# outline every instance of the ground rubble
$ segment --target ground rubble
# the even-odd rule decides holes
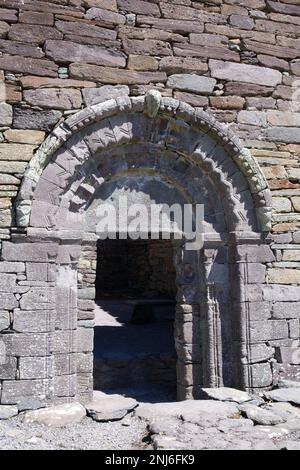
[[[92,401],[84,406],[78,403],[71,403],[43,409],[23,412],[18,415],[16,407],[0,406],[0,448],[42,448],[46,448],[121,449],[191,450],[300,450],[300,410],[298,396],[300,391],[292,382],[293,387],[287,388],[284,383],[283,388],[265,393],[260,397],[229,388],[202,389],[203,399],[193,401],[162,403],[138,403],[136,400],[119,395],[108,395],[96,391]],[[115,436],[115,440],[109,440],[109,434]],[[30,433],[31,430],[41,430],[35,434]],[[87,441],[89,435],[94,437]]]

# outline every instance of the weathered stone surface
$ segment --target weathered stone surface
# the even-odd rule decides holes
[[[140,71],[144,71],[146,70],[150,71],[154,71],[158,70],[158,60],[153,57],[146,55],[129,55],[128,62],[127,67],[128,65],[128,69]]]
[[[93,400],[86,405],[87,413],[93,420],[101,422],[110,421],[120,420],[124,418],[128,413],[132,411],[138,406],[138,402],[135,400],[130,398],[126,398],[120,395],[107,395],[101,392],[94,391]]]
[[[45,40],[52,39],[62,39],[63,35],[56,29],[52,27],[40,25],[18,24],[13,24],[9,32],[9,38],[16,41],[23,42],[43,44]]]
[[[226,47],[217,47],[219,46],[210,47],[200,46],[192,44],[180,43],[174,43],[174,54],[177,56],[189,57],[187,56],[196,57],[200,57],[204,59],[223,59],[225,60],[239,62],[240,58],[238,54],[230,50]]]
[[[216,84],[216,80],[206,77],[196,75],[192,74],[176,74],[172,75],[168,78],[167,85],[168,87],[176,89],[195,93],[204,94],[211,94],[213,91]]]
[[[256,425],[260,425],[271,426],[284,423],[286,420],[272,412],[256,406],[248,404],[239,406],[240,411],[248,418],[252,420]]]
[[[242,110],[246,102],[244,98],[243,97],[235,96],[215,96],[210,98],[210,102],[213,108],[214,107],[220,109],[235,109]]]
[[[111,84],[125,84],[129,85],[136,84],[147,84],[151,82],[165,82],[167,78],[166,74],[163,72],[140,72],[123,70],[121,69],[116,71],[114,68],[95,66],[96,65],[70,64],[70,74],[72,78],[94,80],[101,83],[105,82]]]
[[[18,415],[18,408],[14,406],[2,405],[0,405],[0,420],[6,420]]]
[[[268,270],[268,281],[269,283],[280,284],[300,284],[300,274],[299,270],[291,269],[278,269],[274,268]]]
[[[42,59],[24,58],[25,57],[17,56],[4,55],[0,57],[0,69],[6,70],[12,72],[22,73],[26,73],[34,75],[54,77],[57,77],[58,66],[51,61]]]
[[[268,139],[272,141],[278,142],[293,143],[300,143],[300,129],[296,127],[273,127],[266,130],[266,134]]]
[[[13,143],[19,143],[35,145],[39,145],[45,138],[45,133],[40,131],[28,130],[29,131],[23,130],[8,129],[4,134],[6,140]]]
[[[125,67],[126,63],[125,57],[122,53],[112,50],[107,50],[107,49],[92,45],[84,45],[67,41],[47,41],[45,50],[46,56],[58,63],[82,62],[113,67]]]
[[[9,312],[4,311],[0,311],[0,332],[4,330],[9,328],[10,324],[10,317]]]
[[[270,56],[268,55],[260,54],[259,53],[258,58],[259,63],[266,67],[285,71],[289,71],[290,67],[288,62],[285,60]]]
[[[33,411],[29,411],[25,413],[23,420],[24,423],[28,424],[37,423],[56,428],[75,424],[81,422],[86,415],[86,411],[84,407],[79,403],[71,403],[69,404],[60,405],[45,409]]]
[[[43,12],[26,11],[19,14],[19,21],[22,23],[31,24],[44,25],[53,26],[54,22],[54,18],[53,14],[44,12]]]
[[[96,38],[113,41],[117,39],[117,35],[116,31],[105,28],[100,27],[92,24],[86,24],[81,22],[61,21],[56,21],[55,25],[58,30],[65,34],[74,35],[78,35],[78,31],[80,31],[80,36],[86,36],[90,38]]]
[[[278,383],[278,388],[300,388],[300,382],[298,382],[290,380],[281,379]],[[299,415],[300,417],[300,413],[299,411]]]
[[[160,16],[160,10],[158,6],[154,3],[148,2],[149,1],[137,0],[118,0],[118,5],[121,10],[124,11],[132,13],[142,14],[156,16]]]
[[[109,11],[99,8],[92,7],[87,11],[86,16],[87,19],[101,20],[102,21],[116,25],[123,24],[125,24],[125,16],[118,13],[113,12]]]
[[[285,388],[287,389],[282,389],[276,390],[269,392],[265,392],[264,394],[267,399],[272,401],[279,402],[288,402],[296,405],[300,405],[300,399],[299,388]]]
[[[15,41],[4,40],[0,40],[0,51],[1,51],[5,54],[17,55],[20,56],[36,58],[43,58],[44,54],[41,48],[37,46],[33,46],[27,43],[22,43]]]
[[[252,400],[252,397],[248,393],[229,388],[223,387],[218,388],[212,388],[210,389],[206,388],[200,389],[203,395],[211,399],[221,401],[238,403],[242,403],[247,402]]]
[[[172,19],[156,18],[149,16],[137,16],[137,24],[147,25],[151,25],[155,28],[163,30],[170,31],[178,33],[201,33],[204,31],[204,27],[203,23],[190,20],[176,19]]]
[[[12,108],[9,104],[0,102],[0,126],[9,126],[12,124],[13,116]]]
[[[182,416],[184,420],[188,420],[190,422],[200,421],[202,419],[216,420],[236,417],[238,414],[238,407],[232,403],[223,403],[213,400],[187,400],[187,401],[175,403],[169,403],[147,404],[139,406],[135,411],[135,415],[140,418],[150,422],[158,416],[164,419],[171,417],[178,417]]]
[[[20,108],[16,108],[14,116],[14,127],[17,129],[31,129],[40,130],[48,132],[52,130],[62,116],[60,111],[47,110],[43,111],[37,111],[32,109]]]
[[[9,24],[5,23],[7,22],[1,21],[0,22],[0,38],[4,38],[6,37],[9,30],[10,29]]]
[[[82,91],[84,101],[87,107],[95,104],[103,102],[110,99],[119,97],[129,95],[129,88],[125,85],[115,86],[108,85],[97,88],[86,89]]]
[[[168,56],[172,55],[172,50],[169,44],[163,41],[152,39],[137,40],[135,39],[127,39],[123,41],[123,45],[124,49],[127,54],[148,54],[158,56]]]
[[[159,64],[159,69],[170,74],[176,74],[190,72],[188,73],[202,74],[208,71],[208,67],[206,63],[194,58],[186,57],[187,58],[181,57],[163,57]]]
[[[0,144],[0,160],[4,160],[8,161],[12,160],[19,161],[30,161],[33,155],[33,152],[36,147],[32,145],[24,144],[9,144],[3,143],[5,144]]]
[[[282,76],[280,72],[272,69],[260,67],[244,64],[235,64],[227,63],[223,61],[213,60],[213,59],[209,61],[209,67],[211,71],[213,77],[219,79],[243,82],[260,85],[267,86],[276,86],[282,82]]]
[[[81,94],[79,90],[73,89],[52,89],[48,88],[46,89],[28,90],[24,92],[24,100],[29,104],[33,106],[38,106],[44,108],[64,110],[73,109],[79,109],[82,103]]]

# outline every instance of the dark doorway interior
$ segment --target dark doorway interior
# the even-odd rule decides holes
[[[94,360],[94,388],[109,393],[119,393],[137,398],[141,401],[168,401],[176,399],[176,356],[174,338],[174,324],[176,299],[176,278],[173,260],[173,249],[171,241],[155,240],[140,241],[120,240],[107,240],[98,242],[96,289],[97,295]]]

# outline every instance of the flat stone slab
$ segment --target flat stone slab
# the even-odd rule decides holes
[[[279,381],[278,386],[280,389],[285,388],[300,388],[300,382],[296,382],[296,381],[281,379],[283,380]]]
[[[298,405],[300,405],[300,392],[299,388],[285,388],[287,389],[282,389],[276,390],[269,392],[265,392],[264,395],[268,400],[271,400],[277,402],[287,402],[292,403]]]
[[[99,422],[103,422],[121,420],[130,412],[134,410],[138,406],[138,402],[134,399],[124,397],[120,395],[108,395],[104,393],[96,391],[93,395],[93,400],[86,405],[87,414],[94,420]]]
[[[212,421],[221,419],[238,417],[239,412],[238,407],[232,403],[222,403],[212,400],[189,400],[183,402],[148,404],[142,405],[135,411],[135,415],[140,418],[149,421],[155,420],[158,416],[161,418],[182,418],[189,421],[193,418],[199,421],[205,419]]]
[[[4,420],[9,419],[17,415],[18,415],[18,409],[16,406],[4,405],[0,405],[0,420]]]
[[[86,411],[84,407],[79,403],[72,403],[68,404],[60,405],[44,409],[32,411],[29,411],[24,414],[23,422],[29,424],[36,423],[41,424],[52,427],[62,427],[68,425],[75,424],[81,422],[86,415]]]
[[[287,420],[282,417],[277,414],[277,415],[271,411],[263,409],[253,405],[249,405],[241,405],[239,408],[243,415],[245,415],[248,419],[252,420],[255,424],[268,426],[273,425],[282,424]]]
[[[227,401],[241,404],[242,403],[248,402],[252,400],[252,397],[248,393],[234,389],[225,387],[221,387],[219,388],[208,388],[210,389],[204,388],[202,389],[203,395],[211,399],[221,401]]]

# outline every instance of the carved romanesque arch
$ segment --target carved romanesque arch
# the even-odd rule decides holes
[[[16,224],[26,236],[23,243],[44,242],[45,259],[54,266],[56,289],[51,312],[55,317],[49,332],[52,341],[59,333],[60,325],[69,348],[67,354],[72,357],[80,352],[74,345],[78,309],[77,298],[76,269],[83,235],[82,220],[101,185],[109,178],[119,179],[125,175],[140,176],[146,174],[158,179],[161,184],[168,183],[192,202],[207,202],[209,213],[204,248],[199,252],[188,252],[180,245],[175,252],[178,292],[176,322],[176,344],[178,355],[178,398],[198,397],[199,387],[227,385],[251,390],[260,387],[252,373],[252,366],[249,309],[257,296],[251,278],[251,263],[266,262],[269,254],[266,250],[265,233],[271,229],[271,196],[262,172],[250,153],[230,131],[209,115],[175,99],[163,98],[155,90],[142,97],[121,97],[87,108],[69,118],[54,130],[38,150],[28,166],[16,203]],[[91,380],[84,387],[77,385],[92,375],[92,370],[83,372],[70,361],[68,374],[64,373],[63,379],[67,386],[66,396],[86,399],[92,390]],[[54,401],[53,391],[60,387],[60,373],[47,370],[47,402]],[[55,244],[54,255],[49,252],[49,241]],[[13,243],[20,243],[18,236]],[[51,354],[57,354],[52,347]],[[257,283],[265,281],[258,278]]]

